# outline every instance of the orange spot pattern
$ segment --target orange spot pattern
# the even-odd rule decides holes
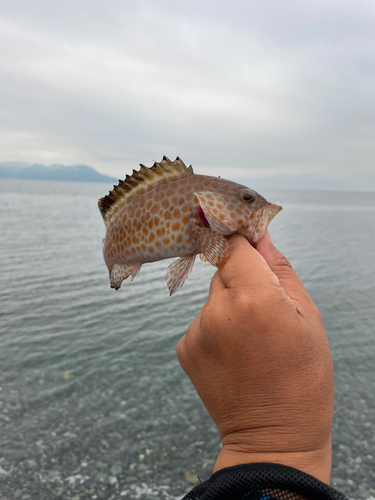
[[[218,227],[227,227],[225,234],[250,227],[260,234],[264,232],[268,224],[268,215],[262,211],[270,204],[258,194],[253,204],[245,204],[239,198],[239,191],[243,192],[244,187],[223,179],[194,175],[158,184],[135,196],[117,210],[109,221],[103,248],[104,257],[110,271],[115,264],[132,266],[170,257],[183,257],[198,254],[201,250],[191,230],[191,217],[198,217],[198,199],[195,194],[199,195],[200,204],[208,223],[218,221]],[[203,228],[203,219],[199,226]]]

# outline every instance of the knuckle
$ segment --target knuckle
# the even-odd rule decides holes
[[[291,264],[287,258],[284,255],[280,254],[277,259],[276,261],[276,265],[281,269],[286,268],[289,270],[294,268],[292,266]]]
[[[311,302],[311,313],[314,317],[315,321],[316,321],[319,323],[323,324],[323,321],[321,313],[317,305],[312,301]]]
[[[237,288],[235,292],[232,295],[231,306],[231,310],[236,312],[236,315],[241,316],[247,316],[250,314],[255,313],[258,309],[258,298],[256,294],[250,293],[249,289],[245,288]]]
[[[185,336],[179,340],[179,341],[176,348],[176,351],[178,359],[182,367],[186,359],[186,353]]]

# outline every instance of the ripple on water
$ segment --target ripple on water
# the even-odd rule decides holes
[[[125,282],[118,292],[110,289],[108,274],[100,252],[104,229],[96,204],[97,198],[108,192],[109,186],[9,181],[1,184],[3,233],[0,242],[3,265],[0,269],[1,332],[0,369],[0,419],[1,468],[7,474],[2,484],[11,498],[16,489],[27,495],[37,491],[39,500],[47,500],[58,495],[71,498],[105,493],[108,498],[126,490],[128,498],[136,498],[143,485],[166,498],[178,498],[193,485],[188,479],[198,475],[204,479],[210,475],[220,444],[219,436],[188,378],[178,364],[175,352],[177,343],[206,300],[211,276],[215,270],[197,259],[193,272],[180,291],[170,298],[164,278],[169,261],[145,265],[133,283]],[[284,209],[271,224],[272,238],[289,259],[322,312],[330,343],[335,367],[336,387],[333,470],[333,483],[351,498],[366,500],[375,495],[374,457],[375,413],[373,398],[375,387],[373,334],[374,330],[375,279],[373,249],[375,194],[358,194],[278,191],[265,195],[283,205]],[[355,236],[348,235],[348,227],[355,228]],[[357,216],[365,210],[366,219]]]

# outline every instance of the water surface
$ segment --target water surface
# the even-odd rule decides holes
[[[164,277],[168,261],[145,265],[133,283],[125,282],[119,292],[110,289],[107,271],[101,253],[104,225],[96,205],[97,199],[107,193],[111,186],[99,184],[2,180],[0,184],[1,263],[0,274],[0,492],[3,499],[67,499],[178,498],[192,487],[195,474],[205,480],[211,473],[221,443],[216,429],[187,377],[179,366],[175,352],[176,344],[205,302],[214,268],[197,260],[193,273],[179,292],[170,299]],[[336,395],[332,484],[353,499],[366,500],[375,495],[375,373],[374,369],[375,297],[375,193],[357,193],[302,191],[269,191],[261,193],[284,208],[270,225],[274,242],[289,259],[322,312],[332,351],[335,371]]]

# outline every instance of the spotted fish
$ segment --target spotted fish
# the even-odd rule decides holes
[[[201,259],[222,270],[230,254],[229,245],[225,237],[236,232],[246,237],[250,243],[255,244],[265,232],[270,221],[283,208],[266,201],[261,195],[246,187],[221,178],[194,174],[191,166],[187,168],[179,157],[174,162],[164,156],[160,163],[156,163],[150,168],[140,165],[140,169],[119,183],[110,193],[99,200],[98,205],[106,226],[106,234],[103,243],[103,256],[109,271],[111,288],[119,289],[123,280],[130,277],[132,281],[140,270],[143,263],[152,262],[173,257],[181,257],[168,266],[166,278],[171,296],[181,287],[191,272],[198,253]]]

